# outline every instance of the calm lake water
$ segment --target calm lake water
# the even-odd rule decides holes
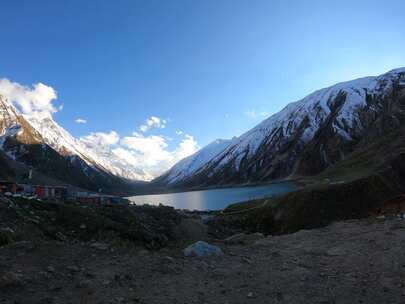
[[[226,188],[205,190],[153,195],[144,195],[129,197],[128,199],[139,205],[145,204],[156,205],[162,204],[172,206],[178,209],[201,210],[219,210],[223,209],[232,203],[240,202],[255,199],[280,195],[295,190],[296,186],[292,183],[286,182],[284,183],[271,184],[263,186],[242,187],[234,188]]]

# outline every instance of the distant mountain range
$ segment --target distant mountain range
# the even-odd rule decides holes
[[[314,92],[301,100],[289,104],[281,111],[273,115],[242,135],[229,140],[217,140],[178,163],[163,175],[153,181],[155,185],[178,187],[198,187],[259,182],[318,174],[348,158],[354,153],[361,150],[405,125],[405,68],[399,68],[375,77],[367,77],[340,83]]]
[[[241,136],[226,140],[218,139],[192,155],[182,160],[151,183],[150,188],[164,189],[168,187],[179,188],[204,187],[223,185],[252,183],[314,175],[329,170],[343,161],[347,164],[352,156],[361,153],[370,159],[378,141],[385,137],[396,143],[394,150],[402,146],[398,131],[405,127],[405,68],[399,68],[375,77],[367,77],[337,84],[317,91],[300,100],[287,105],[284,109],[268,118]],[[0,94],[0,178],[27,181],[28,171],[33,170],[34,182],[63,183],[95,191],[101,188],[104,192],[127,193],[134,190],[134,181],[147,180],[151,178],[146,172],[115,156],[110,150],[88,145],[83,141],[75,138],[55,122],[50,114],[23,115]]]

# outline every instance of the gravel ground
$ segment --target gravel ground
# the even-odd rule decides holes
[[[212,244],[218,245],[224,252],[224,256],[207,258],[183,257],[182,247],[166,248],[152,252],[142,248],[111,247],[101,243],[70,243],[54,241],[18,242],[0,248],[0,303],[160,303],[230,303],[405,303],[405,221],[397,219],[370,219],[336,222],[322,229],[304,230],[288,235],[269,237],[245,244],[233,244],[211,240]]]

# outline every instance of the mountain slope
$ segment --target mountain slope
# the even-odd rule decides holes
[[[316,174],[345,158],[349,154],[362,146],[366,142],[371,142],[380,136],[400,126],[404,121],[405,68],[400,68],[376,77],[367,77],[337,84],[333,86],[319,90],[296,102],[289,104],[281,111],[273,115],[246,133],[232,140],[227,147],[206,161],[190,176],[186,170],[179,170],[180,166],[176,165],[156,182],[180,186],[203,186],[264,181],[292,176],[309,175]],[[171,171],[176,171],[175,175],[183,177],[173,180],[168,177],[173,175]]]
[[[232,140],[217,139],[208,145],[198,151],[192,155],[189,156],[180,161],[168,171],[154,181],[156,182],[160,180],[163,181],[167,181],[170,183],[175,183],[190,177],[197,173],[207,162],[228,147]]]
[[[7,101],[4,97],[0,96],[0,150],[2,150],[0,161],[1,168],[0,177],[21,181],[26,181],[27,172],[32,168],[39,174],[61,182],[92,190],[102,189],[108,192],[125,192],[131,190],[131,185],[125,180],[114,175],[85,152],[73,137],[55,123],[50,117],[46,117],[44,121],[40,118],[33,119],[18,113],[17,109]]]
[[[149,180],[151,177],[141,169],[135,167],[122,159],[117,158],[110,149],[105,151],[94,145],[86,145],[86,143],[75,138],[69,133],[54,121],[52,117],[48,114],[42,115],[36,115],[31,116],[24,115],[24,117],[42,136],[45,142],[54,149],[63,155],[70,155],[77,156],[85,161],[88,165],[93,165],[97,168],[123,178],[134,180]]]

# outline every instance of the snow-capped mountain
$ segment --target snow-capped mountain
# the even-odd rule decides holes
[[[233,141],[229,140],[217,139],[192,155],[181,160],[174,166],[165,174],[163,174],[164,179],[168,180],[172,183],[183,180],[190,177],[201,169],[205,164],[219,153],[223,151]]]
[[[22,115],[10,102],[0,95],[0,166],[16,167],[12,162],[25,165],[25,171],[32,167],[42,174],[58,180],[85,188],[92,189],[106,188],[117,189],[122,186],[127,187],[126,182],[121,178],[132,179],[144,179],[149,176],[140,170],[132,167],[121,160],[117,160],[112,153],[98,154],[96,147],[92,148],[87,147],[84,142],[76,139],[54,121],[49,114]],[[4,159],[3,154],[7,155],[8,159]]]
[[[151,176],[142,170],[135,167],[121,158],[116,157],[110,148],[102,148],[92,145],[86,145],[86,143],[75,138],[68,132],[55,122],[55,121],[48,113],[40,115],[36,114],[31,116],[23,115],[42,136],[47,144],[63,155],[77,156],[84,160],[88,164],[118,176],[133,180],[150,180]]]
[[[155,181],[175,185],[205,185],[237,183],[285,178],[291,175],[301,175],[316,174],[340,160],[356,149],[356,145],[380,135],[404,122],[405,68],[400,68],[376,77],[367,77],[340,83],[317,91],[300,100],[287,105],[284,109],[265,120],[244,134],[229,141],[213,150],[210,145],[188,158],[181,161]],[[197,166],[192,165],[194,159],[198,159]],[[211,152],[204,155],[205,150]]]

